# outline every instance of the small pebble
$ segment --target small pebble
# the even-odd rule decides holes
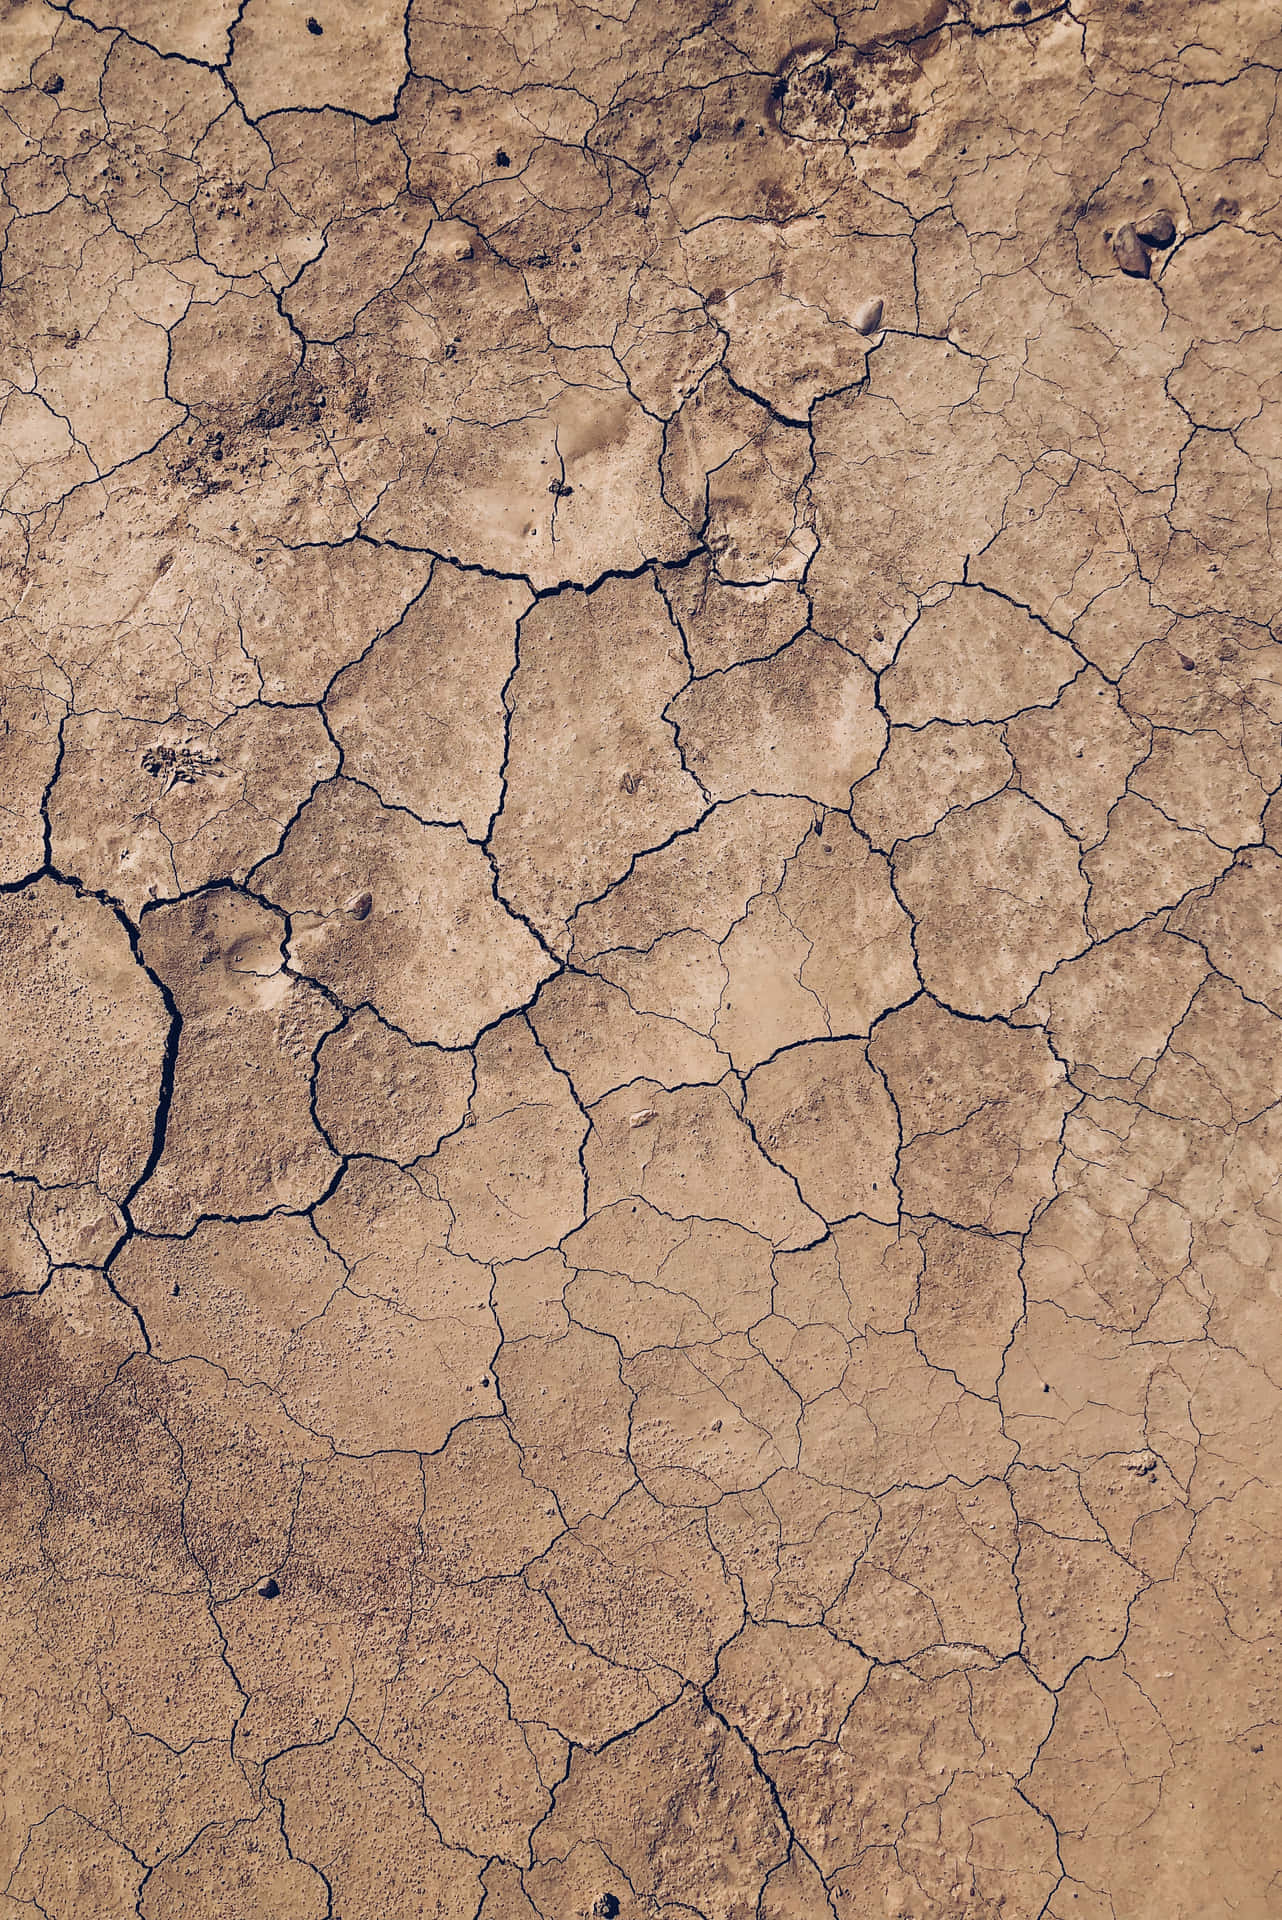
[[[1163,209],[1156,209],[1145,215],[1143,219],[1136,223],[1136,231],[1140,240],[1159,249],[1164,249],[1172,244],[1176,234],[1175,223],[1170,213]]]
[[[636,1128],[646,1125],[656,1117],[656,1109],[647,1108],[636,1111],[629,1116],[629,1128]]]
[[[372,895],[366,891],[353,896],[347,904],[347,912],[356,920],[364,920],[372,910]]]
[[[1126,222],[1113,236],[1113,252],[1118,265],[1123,272],[1133,277],[1148,277],[1150,269],[1149,256],[1141,243],[1134,225]]]
[[[865,336],[874,333],[881,325],[884,307],[883,300],[878,296],[863,303],[855,312],[852,323],[856,331]]]
[[[318,37],[322,35],[324,30],[321,24],[313,17],[308,17],[306,24],[307,31],[312,35]]]
[[[256,1591],[259,1596],[265,1599],[272,1599],[279,1597],[281,1590],[276,1580],[269,1576],[258,1584]]]

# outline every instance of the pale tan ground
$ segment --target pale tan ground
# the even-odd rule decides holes
[[[3,1375],[0,1920],[1278,1920],[1282,1293],[1282,582],[1282,26],[1272,0],[410,0],[0,0],[0,818],[0,1358]]]

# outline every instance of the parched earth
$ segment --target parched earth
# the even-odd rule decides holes
[[[2,1920],[1275,1920],[1282,1910],[1279,1600],[1282,1397],[1282,567],[1282,20],[1269,0],[409,0],[0,0],[0,1252]]]

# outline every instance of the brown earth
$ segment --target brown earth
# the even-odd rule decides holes
[[[1267,0],[409,0],[0,0],[0,1437],[3,1443],[0,1920],[1275,1920],[1282,1908],[1279,1584],[1282,1476],[1282,554],[1282,27]]]

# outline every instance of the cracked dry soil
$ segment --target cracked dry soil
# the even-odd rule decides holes
[[[1278,1920],[1282,1144],[1282,595],[1274,488],[1282,479],[1282,26],[1267,0],[409,0],[0,0],[0,809],[0,1344],[4,1920]]]

